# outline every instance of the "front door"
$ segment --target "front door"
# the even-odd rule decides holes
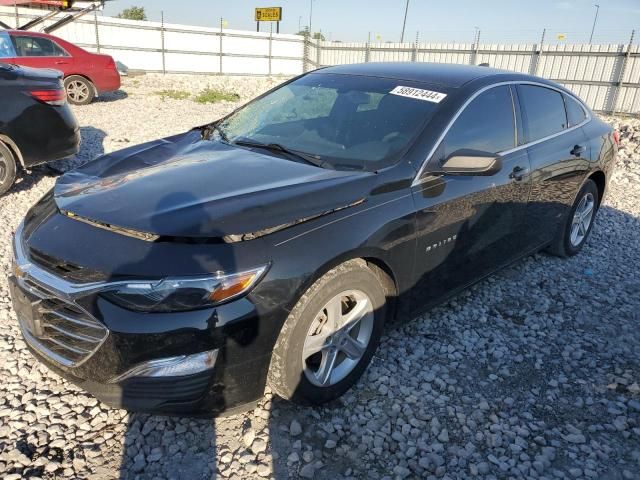
[[[477,96],[464,110],[456,120],[429,161],[428,170],[437,170],[437,166],[459,149],[469,149],[498,154],[502,151],[502,168],[498,173],[488,176],[433,175],[426,173],[413,188],[413,196],[416,208],[417,249],[414,279],[416,287],[413,304],[419,309],[427,307],[511,261],[521,254],[523,246],[522,235],[524,215],[530,191],[530,166],[526,149],[511,150],[517,146],[516,112],[510,85],[504,85],[491,88]]]

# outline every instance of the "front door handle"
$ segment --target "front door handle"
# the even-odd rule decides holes
[[[509,177],[510,178],[514,180],[519,181],[523,179],[529,172],[529,169],[524,167],[516,166],[510,174]]]
[[[571,151],[570,150],[570,154],[574,156],[579,157],[586,151],[586,148],[584,146],[580,145],[575,145]]]
[[[58,65],[65,65],[69,63],[66,61],[56,61],[55,64]]]

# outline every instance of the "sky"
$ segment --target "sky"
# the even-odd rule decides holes
[[[595,0],[410,0],[406,26],[405,41],[415,41],[417,31],[421,41],[473,43],[476,27],[480,30],[481,42],[522,43],[537,43],[540,39],[543,28],[547,29],[546,42],[586,43],[589,39],[596,11]],[[310,6],[313,1],[312,29],[323,33],[327,40],[364,41],[371,35],[372,41],[400,41],[406,0],[233,0],[229,1],[211,0],[115,0],[107,2],[104,15],[113,15],[132,5],[144,7],[149,20],[159,21],[163,10],[166,23],[208,26],[218,26],[222,16],[230,29],[255,30],[254,7],[282,6],[283,20],[280,27],[281,33],[296,33],[299,28],[309,24]],[[599,0],[600,6],[593,43],[628,43],[632,29],[637,29],[636,43],[640,34],[640,0]],[[268,31],[268,24],[263,24],[263,31]]]

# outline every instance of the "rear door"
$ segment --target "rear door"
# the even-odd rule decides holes
[[[522,144],[526,145],[532,168],[532,192],[526,215],[526,240],[529,248],[535,248],[552,240],[562,224],[565,215],[574,201],[574,197],[589,167],[589,144],[581,125],[587,120],[587,114],[578,103],[569,96],[557,90],[540,85],[528,84],[521,84],[517,86],[518,97],[522,113],[524,132]]]
[[[439,165],[454,152],[461,149],[471,149],[502,155],[502,170],[491,176],[424,175],[413,188],[413,196],[417,211],[416,220],[418,236],[415,273],[418,296],[416,303],[418,307],[434,302],[511,261],[522,253],[522,235],[523,221],[530,190],[529,164],[526,149],[516,149],[518,133],[517,113],[510,85],[498,85],[482,93],[467,105],[446,134],[427,165],[427,170],[437,171]]]
[[[36,68],[46,68],[55,69],[63,72],[65,76],[72,73],[73,59],[68,53],[52,40],[48,38],[37,36],[18,34],[11,34],[12,39],[16,54],[16,63],[24,66]]]

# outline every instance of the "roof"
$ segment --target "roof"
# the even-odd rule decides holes
[[[417,62],[395,62],[377,63],[348,64],[323,68],[317,73],[329,73],[351,75],[358,75],[390,78],[421,82],[451,87],[459,87],[473,80],[483,77],[508,74],[513,74],[514,72],[486,67],[467,65]]]

